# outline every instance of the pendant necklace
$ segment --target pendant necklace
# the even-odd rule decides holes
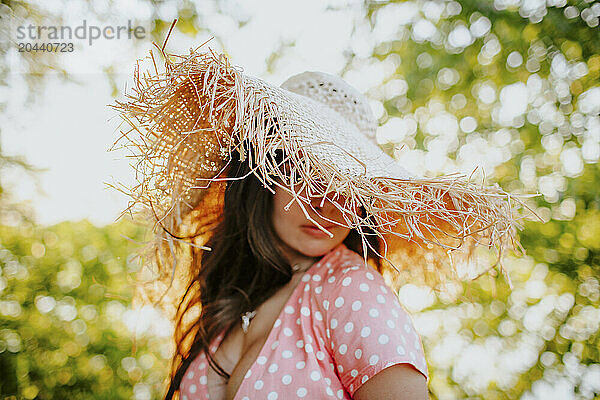
[[[241,317],[242,323],[242,329],[244,333],[247,333],[249,325],[252,319],[256,314],[256,310],[252,310],[252,311],[245,312]],[[291,267],[293,272],[294,273],[298,272],[302,267],[302,264],[295,264]]]

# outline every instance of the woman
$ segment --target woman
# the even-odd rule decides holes
[[[191,50],[186,57],[163,53],[166,71],[158,72],[153,56],[151,70],[142,76],[136,69],[134,91],[127,102],[117,102],[116,108],[131,128],[123,133],[139,162],[135,166],[141,183],[130,191],[135,204],[143,204],[142,217],[155,222],[156,241],[149,246],[151,265],[158,265],[175,292],[181,279],[184,283],[176,314],[175,351],[166,399],[243,399],[307,398],[372,399],[427,398],[427,369],[419,337],[394,293],[405,278],[421,275],[441,281],[444,270],[453,273],[452,254],[477,243],[496,247],[500,253],[516,241],[512,206],[519,202],[498,188],[476,185],[455,176],[430,179],[415,177],[380,149],[374,138],[378,124],[365,97],[339,77],[319,72],[305,72],[291,77],[279,87],[242,73],[223,56]],[[393,287],[387,286],[384,275],[392,276]]]
[[[291,395],[295,398],[418,399],[427,398],[426,367],[420,343],[410,321],[391,289],[387,289],[377,270],[365,266],[362,257],[351,250],[360,251],[360,240],[357,233],[346,227],[341,213],[332,199],[312,197],[309,210],[310,215],[332,233],[332,238],[311,224],[296,203],[284,210],[293,197],[279,186],[272,195],[249,170],[249,165],[234,159],[231,165],[234,177],[247,176],[242,180],[229,181],[225,192],[223,217],[208,245],[212,250],[202,254],[202,271],[190,285],[206,289],[201,298],[204,310],[198,322],[201,326],[230,325],[224,340],[220,334],[215,342],[216,352],[207,356],[191,353],[179,367],[166,399],[180,386],[182,399],[204,399],[207,393],[211,399],[254,398],[282,399]],[[222,310],[228,301],[235,310],[256,308],[256,314],[245,333],[237,311],[227,318]],[[217,365],[214,371],[206,361],[212,357]],[[344,198],[336,198],[339,207],[344,204]],[[220,321],[211,321],[217,314]],[[219,293],[209,288],[220,288]]]

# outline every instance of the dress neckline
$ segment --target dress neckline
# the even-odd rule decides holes
[[[327,261],[342,248],[346,246],[342,243],[341,243],[322,257],[304,272],[302,277],[299,281],[290,295],[282,307],[277,317],[270,330],[264,343],[255,359],[248,369],[245,371],[244,376],[232,400],[237,400],[245,385],[248,380],[246,376],[249,370],[253,370],[252,375],[255,375],[256,371],[255,371],[258,359],[261,357],[273,340],[273,332],[278,319],[279,321],[287,308],[296,296],[298,290],[303,290],[301,284],[305,276],[312,272],[313,270]],[[216,343],[215,352],[219,349],[221,343],[224,338],[225,330],[215,339]],[[208,364],[206,368],[209,368]]]

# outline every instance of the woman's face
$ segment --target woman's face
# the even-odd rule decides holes
[[[274,229],[281,242],[284,252],[291,263],[306,257],[318,257],[324,255],[344,241],[351,229],[337,225],[320,217],[307,203],[305,206],[306,212],[323,227],[333,234],[332,238],[308,220],[299,205],[294,201],[287,212],[284,207],[294,198],[281,187],[276,186],[274,195],[272,221]],[[311,201],[312,207],[324,217],[330,220],[345,224],[341,211],[327,198],[320,207],[322,198],[313,198]],[[337,197],[336,202],[343,204],[344,198]],[[301,196],[306,197],[304,192],[299,192]]]

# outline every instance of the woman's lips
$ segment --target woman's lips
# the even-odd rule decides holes
[[[329,235],[317,227],[313,225],[304,225],[300,227],[302,231],[311,236],[319,238],[329,238]],[[323,226],[323,229],[324,228],[331,232],[331,229],[335,227],[335,225],[331,225],[327,226]]]

